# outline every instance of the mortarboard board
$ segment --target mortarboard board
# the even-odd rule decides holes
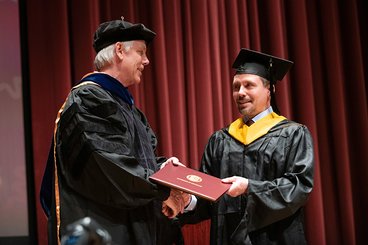
[[[260,76],[266,79],[272,83],[282,80],[282,79],[291,67],[293,64],[293,62],[277,57],[267,54],[243,48],[242,48],[239,53],[234,62],[232,68],[236,69],[236,74],[252,74]]]
[[[97,53],[104,48],[110,45],[120,41],[143,40],[147,42],[145,43],[150,43],[157,34],[151,30],[147,28],[141,23],[134,24],[124,20],[123,16],[121,20],[116,20],[105,22],[100,25],[96,31],[94,35],[93,46],[96,52]]]

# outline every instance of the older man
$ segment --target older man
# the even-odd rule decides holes
[[[171,212],[164,212],[171,218],[182,212],[185,204],[181,193],[152,183],[147,178],[159,169],[159,165],[168,161],[179,162],[176,158],[165,159],[156,157],[155,152],[157,140],[143,113],[135,107],[134,101],[127,87],[141,82],[142,73],[149,62],[146,52],[148,43],[155,37],[155,33],[141,24],[133,24],[123,19],[102,23],[95,32],[93,46],[97,54],[94,62],[96,71],[87,75],[72,89],[58,115],[55,127],[54,141],[41,192],[42,203],[49,218],[49,244],[57,244],[65,233],[67,225],[87,216],[96,222],[110,234],[113,244],[172,244],[169,232],[163,238],[158,235],[166,231],[161,225],[169,223],[161,211],[163,203]],[[51,182],[50,173],[54,176]]]

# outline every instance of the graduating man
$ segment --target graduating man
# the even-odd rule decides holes
[[[283,78],[291,66],[292,62],[266,54],[247,49],[241,49],[233,65],[236,72],[233,78],[232,88],[234,100],[240,113],[241,117],[226,127],[216,132],[210,137],[202,158],[200,171],[221,178],[224,182],[232,184],[227,193],[216,203],[211,203],[199,198],[194,210],[185,214],[181,217],[182,223],[194,223],[209,218],[211,219],[211,244],[299,244],[306,244],[304,233],[302,208],[306,202],[313,186],[313,175],[314,155],[311,135],[306,126],[291,121],[275,112],[274,84]]]
[[[163,202],[166,210],[165,214],[171,218],[182,212],[185,204],[181,193],[152,183],[147,178],[158,170],[160,164],[167,162],[180,162],[175,158],[166,159],[156,157],[155,152],[157,140],[143,113],[135,107],[134,101],[127,88],[132,85],[140,83],[143,70],[149,63],[146,53],[148,43],[152,41],[156,34],[142,24],[133,24],[123,19],[102,23],[95,32],[93,46],[97,54],[94,63],[97,71],[86,75],[71,91],[57,116],[54,135],[54,143],[52,147],[41,190],[41,201],[49,220],[49,244],[58,244],[67,231],[67,225],[86,217],[98,223],[111,237],[112,244],[171,244],[170,231],[164,225],[169,221],[162,213]]]

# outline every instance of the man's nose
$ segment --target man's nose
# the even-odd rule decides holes
[[[148,65],[150,62],[147,56],[144,56],[143,59],[143,63],[142,61],[143,65]]]
[[[246,88],[242,85],[241,87],[240,85],[239,91],[239,95],[244,96],[245,96],[247,92],[246,93]]]

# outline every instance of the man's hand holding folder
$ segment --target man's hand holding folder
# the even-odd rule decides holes
[[[199,171],[176,164],[169,162],[162,168],[157,172],[151,176],[150,175],[150,180],[155,182],[169,187],[173,189],[177,189],[184,192],[192,194],[210,201],[215,202],[231,187],[231,183],[223,183],[219,178],[209,175],[203,173]]]
[[[168,199],[163,202],[162,207],[162,213],[169,218],[173,218],[179,214],[184,212],[184,208],[190,203],[191,199],[191,195],[180,190],[173,188],[171,188],[170,195]],[[166,162],[161,165],[161,169],[168,165],[180,166],[185,167],[185,165],[180,162],[177,157],[170,157]]]

